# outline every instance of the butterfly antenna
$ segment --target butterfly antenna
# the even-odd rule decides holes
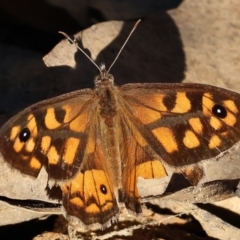
[[[59,31],[59,33],[63,35],[66,39],[73,44],[75,44],[78,49],[79,50],[94,64],[101,74],[102,70],[89,56],[88,56],[84,50],[80,47],[79,46],[76,42],[76,41],[70,38],[65,32]],[[123,49],[131,36],[133,32],[134,32],[141,20],[140,18],[135,24],[128,36],[118,53],[114,60],[110,66],[107,72],[108,74],[110,70],[118,58]]]
[[[78,49],[79,50],[94,64],[101,73],[102,71],[98,65],[88,56],[84,50],[80,47],[79,46],[76,42],[76,41],[70,38],[65,32],[59,31],[60,35],[61,34],[73,44],[75,44]]]
[[[140,18],[135,24],[128,36],[121,48],[118,53],[114,60],[110,66],[107,72],[108,74],[110,71],[110,70],[118,58],[123,49],[131,36],[133,32],[134,32],[141,20]]]

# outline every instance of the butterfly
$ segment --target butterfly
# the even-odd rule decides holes
[[[39,179],[43,171],[47,174],[47,181],[41,182],[46,190],[46,199],[56,199],[62,204],[66,217],[75,228],[92,229],[105,228],[117,221],[119,212],[124,207],[135,213],[141,213],[141,196],[138,189],[138,179],[162,179],[175,173],[182,173],[186,179],[194,185],[198,184],[204,176],[205,171],[201,166],[202,162],[218,158],[238,144],[240,139],[240,94],[224,89],[208,85],[192,83],[176,83],[170,84],[152,83],[126,84],[120,87],[114,85],[114,77],[106,69],[103,63],[99,68],[100,74],[94,79],[95,89],[82,89],[34,104],[17,114],[3,125],[0,130],[0,150],[4,163],[10,169],[14,169],[27,179]]]

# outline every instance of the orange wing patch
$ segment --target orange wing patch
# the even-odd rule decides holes
[[[153,134],[157,137],[158,140],[163,146],[168,153],[173,153],[174,151],[178,151],[178,145],[175,138],[173,131],[169,128],[165,127],[160,127],[153,130],[152,129]]]
[[[56,119],[55,113],[55,109],[53,108],[49,108],[48,107],[47,112],[45,116],[45,124],[47,128],[53,130],[51,129],[55,129],[61,126],[61,122],[60,124]]]
[[[138,165],[129,175],[128,179],[128,183],[127,186],[129,186],[129,191],[130,193],[134,193],[135,192],[137,188],[136,184],[138,176],[139,177],[141,177],[145,179],[157,178],[161,178],[167,176],[166,170],[159,160],[156,160],[152,161],[147,161],[143,163]],[[138,194],[134,195],[138,197]]]
[[[141,95],[143,94],[137,95],[137,94],[133,97],[139,100],[138,101],[141,103],[140,105],[144,106],[150,109],[155,109],[161,112],[161,111],[163,112],[167,111],[167,109],[163,102],[164,99],[166,95],[161,93],[157,94],[152,92],[151,95],[147,94]]]
[[[13,141],[18,135],[20,132],[21,128],[18,124],[18,126],[14,126],[11,130],[10,135],[10,140]]]
[[[209,141],[209,145],[208,145],[210,149],[216,148],[220,146],[222,141],[221,140],[217,135],[213,135]]]
[[[18,153],[19,152],[22,150],[25,144],[25,143],[20,141],[19,138],[15,138],[17,139],[14,141],[13,147],[14,151]]]
[[[81,132],[83,132],[85,129],[88,122],[88,116],[87,112],[85,112],[81,114],[80,115],[70,122],[69,127],[72,131]]]
[[[65,151],[63,157],[64,162],[65,162],[69,165],[70,165],[74,162],[76,153],[77,153],[77,150],[80,143],[80,139],[75,138],[71,137],[69,138],[68,138],[65,144]]]
[[[189,123],[194,131],[198,134],[200,135],[203,134],[203,126],[200,119],[198,118],[191,118],[190,120],[189,118]]]
[[[136,177],[142,177],[146,179],[155,178],[161,178],[167,176],[167,175],[166,171],[164,167],[159,160],[154,160],[152,161],[146,161],[145,163],[139,164],[136,168]]]
[[[183,139],[183,141],[184,145],[188,148],[195,148],[199,146],[200,146],[200,142],[196,135],[191,131],[189,130],[188,129],[185,133],[185,135]]]
[[[36,120],[33,114],[30,114],[27,119],[28,121],[28,122],[27,126],[30,132],[31,132],[31,136],[33,137],[37,137],[38,133],[37,125]]]
[[[26,151],[30,152],[34,152],[33,151],[35,147],[35,142],[33,138],[30,138],[27,142],[25,146]]]
[[[144,124],[149,124],[154,122],[160,119],[161,117],[161,115],[159,111],[153,110],[152,109],[139,106],[140,107],[135,107],[136,112],[135,112],[137,116],[141,121]]]
[[[51,146],[47,154],[48,160],[49,160],[49,164],[55,165],[58,164],[60,157],[60,156],[57,151],[55,147],[53,146]]]
[[[239,112],[237,107],[235,103],[233,102],[235,101],[229,100],[225,100],[227,101],[223,101],[225,107],[226,107],[231,111],[236,114],[237,113]]]
[[[211,117],[209,122],[213,129],[218,130],[222,127],[222,125],[221,121],[217,118],[213,116]]]
[[[205,93],[202,98],[202,104],[203,110],[203,114],[208,117],[211,117],[212,115],[211,109],[212,109],[215,103],[213,102],[212,98],[212,94],[208,93]]]
[[[43,166],[42,165],[39,160],[35,157],[32,157],[31,161],[30,159],[30,167],[37,170],[41,170],[39,169]]]
[[[233,115],[235,114],[233,114],[228,111],[227,114],[227,116],[223,119],[222,119],[228,126],[232,127],[236,124],[237,120],[235,116]]]
[[[170,111],[173,113],[187,113],[191,108],[191,103],[189,99],[187,98],[186,93],[187,92],[179,92],[178,94],[177,92],[176,98],[176,102],[175,107]]]
[[[41,140],[41,149],[44,154],[46,154],[48,151],[50,147],[51,141],[51,137],[49,136],[43,136]]]

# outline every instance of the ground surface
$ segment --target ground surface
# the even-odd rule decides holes
[[[139,26],[125,48],[112,70],[116,84],[120,85],[126,83],[133,82],[187,82],[204,83],[232,89],[240,93],[240,4],[238,0],[208,1],[204,0],[198,1],[185,0],[178,8],[165,12],[160,9],[141,11],[133,11],[131,15],[118,16],[118,19],[126,21],[112,22],[113,17],[105,14],[105,18],[110,22],[99,23],[83,32],[81,36],[84,48],[91,52],[91,56],[99,63],[103,61],[109,66],[135,22],[126,20],[146,17]],[[1,28],[0,47],[0,80],[0,124],[4,123],[9,117],[23,108],[37,101],[82,88],[93,86],[93,78],[97,72],[93,65],[72,46],[62,42],[50,52],[53,47],[58,44],[62,37],[56,33],[59,29],[71,33],[76,33],[92,24],[88,17],[74,20],[68,16],[64,10],[54,8],[39,2],[39,6],[32,6],[31,1],[27,1],[16,12],[15,1],[1,1],[0,6]],[[165,221],[165,225],[134,231],[132,236],[120,237],[119,239],[189,239],[226,239],[214,234],[214,229],[206,231],[207,225],[202,226],[191,217],[186,216]],[[31,239],[44,231],[51,231],[56,223],[52,216],[50,219],[38,220],[0,227],[0,239]],[[218,203],[223,209],[213,207],[211,211],[232,224],[236,229],[240,228],[239,222],[240,204],[238,197]],[[162,210],[155,212],[158,220],[173,214],[172,207],[164,205],[163,209],[171,209],[171,211]],[[98,14],[103,10],[98,6],[98,13],[93,20],[105,19]],[[42,235],[37,239],[54,239],[53,235]],[[127,227],[132,228],[132,222]],[[231,239],[237,239],[233,234]],[[182,212],[176,209],[175,213]],[[62,234],[62,239],[67,239]],[[126,12],[132,11],[128,8]],[[159,218],[160,213],[164,214]],[[212,220],[208,218],[206,222]]]

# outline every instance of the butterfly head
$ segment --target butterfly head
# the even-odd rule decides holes
[[[109,74],[109,71],[107,71],[104,63],[101,63],[99,67],[100,74],[95,77],[94,82],[96,87],[100,86],[113,85],[114,81],[114,78],[112,74]]]

